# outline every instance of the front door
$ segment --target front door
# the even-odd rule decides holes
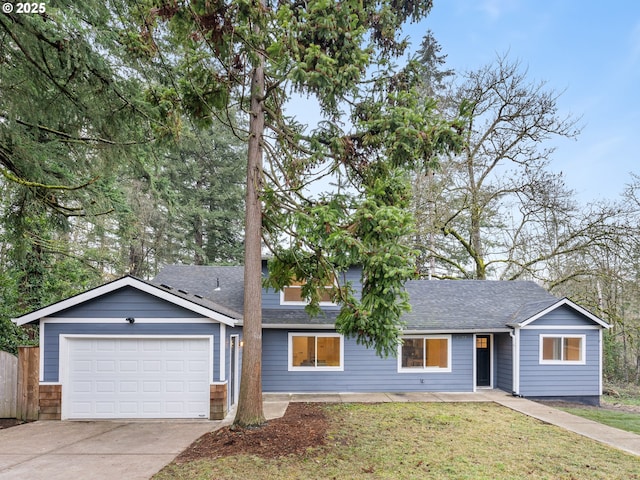
[[[476,335],[476,386],[481,387],[487,387],[491,386],[491,335]]]

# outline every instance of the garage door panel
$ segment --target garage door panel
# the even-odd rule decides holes
[[[111,352],[111,353],[116,351],[117,341],[115,340],[103,340],[96,345],[96,351],[101,352]]]
[[[102,372],[110,373],[114,373],[116,370],[116,364],[115,360],[98,360],[96,363],[96,373],[104,373]]]
[[[207,361],[192,360],[188,362],[188,369],[191,371],[203,372],[203,371],[207,370]]]
[[[210,342],[209,338],[165,339],[141,338],[115,339],[94,338],[70,338],[68,346],[69,354],[69,368],[67,384],[63,386],[65,418],[208,418],[209,410],[210,356]]]
[[[142,362],[142,371],[146,373],[160,373],[161,371],[161,366],[162,362],[159,360],[146,360]]]
[[[116,391],[115,381],[97,381],[96,384],[96,392],[99,393],[115,393]]]
[[[91,374],[92,370],[92,362],[87,360],[83,361],[80,360],[75,363],[74,368],[77,373],[86,373]]]
[[[138,382],[136,381],[120,381],[118,387],[119,385],[119,392],[122,393],[134,393],[138,391]]]
[[[141,343],[142,347],[142,351],[147,352],[158,352],[162,350],[162,346],[160,342],[143,342]],[[181,341],[176,341],[179,342]]]
[[[88,415],[91,414],[92,410],[92,406],[90,402],[72,402],[72,406],[76,412],[80,414],[84,414]]]
[[[199,352],[207,350],[207,345],[203,344],[196,344],[192,343],[188,345],[188,349],[191,351],[195,352]]]
[[[103,415],[116,413],[115,412],[114,406],[112,402],[96,402],[95,406],[95,410],[97,414],[103,414]]]
[[[122,414],[129,416],[138,416],[139,413],[138,408],[138,402],[132,401],[127,402],[125,401],[119,401],[118,404],[118,411]]]
[[[186,350],[183,342],[181,341],[177,341],[166,345],[166,350],[169,351],[184,351]]]
[[[209,389],[208,386],[204,386],[199,382],[188,382],[187,385],[187,392],[192,393],[208,393]]]
[[[136,373],[138,370],[138,361],[136,360],[119,360],[118,364],[119,372],[122,373],[129,373],[131,372]]]
[[[184,382],[168,381],[166,383],[166,392],[169,393],[183,393],[185,389],[184,388]]]
[[[184,361],[180,360],[179,361],[173,360],[167,360],[165,364],[165,367],[168,372],[179,372],[183,371],[185,367],[184,365]]]

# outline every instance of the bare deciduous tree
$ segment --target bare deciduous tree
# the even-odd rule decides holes
[[[552,137],[574,137],[579,133],[574,117],[559,115],[557,105],[558,94],[547,88],[544,82],[532,83],[519,63],[500,57],[495,63],[465,75],[462,85],[453,92],[444,104],[456,110],[462,101],[468,101],[473,105],[466,132],[466,147],[462,153],[441,162],[442,170],[416,180],[416,209],[420,224],[418,248],[422,251],[423,272],[438,277],[487,279],[491,269],[494,276],[519,275],[526,270],[524,263],[535,260],[516,259],[517,248],[523,238],[526,225],[533,216],[545,217],[570,193],[559,189],[561,178],[546,171],[553,149],[544,145]],[[520,264],[520,274],[509,267]]]

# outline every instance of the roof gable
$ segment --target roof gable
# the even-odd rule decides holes
[[[565,297],[550,305],[538,305],[534,307],[539,309],[535,312],[531,311],[524,315],[519,315],[510,325],[522,328],[528,326],[552,312],[565,306],[575,311],[588,320],[602,327],[607,329],[611,327],[608,323],[593,314]]]
[[[216,304],[207,299],[189,294],[183,291],[175,291],[148,283],[131,276],[126,276],[119,279],[34,311],[12,320],[20,326],[43,318],[53,316],[58,313],[105,295],[127,287],[134,288],[201,315],[231,326],[235,325],[237,320],[241,319],[241,315],[228,308]]]

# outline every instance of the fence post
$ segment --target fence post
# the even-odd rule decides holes
[[[16,418],[27,421],[37,420],[39,412],[39,347],[36,346],[18,347],[18,393]]]

